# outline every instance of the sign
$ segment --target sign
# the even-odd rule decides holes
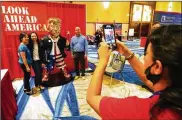
[[[135,29],[131,28],[129,30],[129,36],[134,36],[134,30]]]
[[[154,21],[158,21],[159,22],[162,24],[180,24],[178,25],[182,24],[181,20],[182,22],[182,14],[180,13],[176,13],[164,12],[160,12],[156,11],[154,15]]]
[[[104,28],[102,28],[104,24],[96,23],[96,30],[99,30],[97,29],[102,30]]]
[[[118,23],[116,23],[115,25],[114,23],[115,29],[115,33],[118,33],[116,34],[121,35],[122,31],[122,24]]]
[[[116,24],[112,23],[114,24],[115,32],[116,33],[119,35],[121,35],[122,31],[122,24],[120,23],[114,23]],[[98,29],[102,30],[104,28],[102,28],[104,24],[103,22],[103,24],[99,23],[96,23],[96,31]],[[107,24],[112,24],[110,23],[104,23]]]
[[[47,19],[47,12],[46,5],[44,4],[39,3],[23,2],[2,2],[1,6],[2,16],[2,25],[3,31],[7,33],[8,34],[16,34],[17,32],[19,33],[25,31],[23,32],[27,32],[36,31],[34,32],[40,31],[44,31],[44,33],[47,29],[46,23]],[[46,14],[41,14],[44,13]],[[40,9],[37,9],[38,8]]]

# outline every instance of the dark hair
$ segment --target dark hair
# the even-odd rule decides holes
[[[31,32],[29,35],[29,44],[27,46],[31,51],[33,47],[33,42],[31,36],[33,33],[36,34],[37,38],[36,42],[37,40],[37,44],[39,41],[38,36],[36,32]]]
[[[168,68],[168,71],[169,77],[171,81],[171,85],[162,91],[162,93],[159,98],[159,99],[155,105],[150,109],[151,119],[156,119],[160,112],[165,109],[169,109],[175,112],[180,115],[181,118],[182,116],[182,26],[180,25],[170,25],[168,26],[162,26],[157,29],[148,37],[148,41],[152,44],[153,58],[153,60],[160,60],[163,66],[164,67]],[[146,44],[145,49],[149,46]]]
[[[160,24],[160,22],[156,21],[153,23],[153,25],[158,24]]]
[[[27,35],[29,35],[25,32],[21,32],[23,33],[20,33],[19,38],[20,42],[22,42],[22,39]]]
[[[153,24],[153,25],[158,24],[159,24],[161,23],[157,21],[156,20]],[[147,38],[146,45],[147,46],[148,46],[148,45],[150,42]],[[144,52],[146,52],[147,47],[146,47],[145,46]],[[155,31],[154,29],[151,33],[154,31]],[[156,29],[158,29],[157,27]],[[160,25],[160,26],[161,26],[162,25]]]

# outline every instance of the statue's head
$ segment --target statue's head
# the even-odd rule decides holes
[[[59,36],[61,28],[61,20],[58,18],[49,18],[48,21],[48,30],[52,37],[57,38]]]

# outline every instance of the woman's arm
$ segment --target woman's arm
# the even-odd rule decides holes
[[[99,108],[100,102],[102,98],[101,94],[102,86],[103,77],[105,70],[106,67],[108,62],[111,51],[109,49],[108,45],[106,43],[102,43],[102,46],[100,47],[98,51],[99,55],[99,61],[98,65],[95,70],[89,86],[87,90],[87,101],[90,106],[99,114],[100,114],[99,112]]]
[[[27,70],[27,72],[30,72],[30,69],[28,65],[25,52],[20,52],[20,55],[25,66]]]
[[[135,56],[133,57],[129,60],[128,61],[139,77],[145,84],[146,85],[152,90],[153,90],[153,83],[149,80],[147,79],[145,73],[144,73],[145,71],[144,66],[140,60]],[[132,51],[127,48],[123,43],[117,40],[117,50],[126,57],[130,56],[132,53]]]

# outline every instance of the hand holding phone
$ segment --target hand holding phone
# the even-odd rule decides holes
[[[101,45],[98,50],[99,60],[102,64],[103,63],[107,64],[108,61],[112,50],[111,50],[106,42],[101,42]]]
[[[112,24],[105,24],[104,26],[103,24],[103,29],[105,41],[109,46],[112,50],[116,50],[117,47],[116,44],[115,32],[114,25]]]

